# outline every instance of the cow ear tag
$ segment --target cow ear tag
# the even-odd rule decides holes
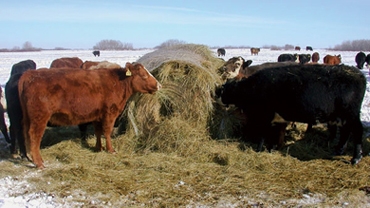
[[[127,68],[126,75],[127,76],[132,76],[132,74],[130,70],[128,69]]]

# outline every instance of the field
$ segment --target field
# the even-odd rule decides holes
[[[145,139],[137,136],[134,131],[127,130],[125,134],[116,134],[112,142],[118,154],[111,154],[104,152],[94,152],[93,148],[95,140],[93,135],[88,139],[87,144],[82,144],[77,127],[68,127],[48,128],[43,141],[41,153],[47,169],[40,171],[35,169],[31,163],[12,157],[8,152],[8,146],[4,139],[0,137],[0,203],[0,207],[370,207],[370,143],[368,131],[370,124],[370,113],[369,106],[370,100],[369,85],[364,99],[361,118],[365,128],[364,143],[364,158],[356,167],[348,164],[353,150],[349,141],[347,154],[343,156],[331,157],[331,149],[333,145],[326,141],[327,133],[324,125],[317,126],[312,133],[305,133],[306,124],[298,124],[297,129],[288,128],[286,147],[278,151],[256,153],[254,144],[241,142],[238,138],[231,137],[219,139],[211,138],[206,128],[193,128],[204,124],[199,120],[187,120],[174,116],[170,119],[163,119]],[[121,65],[138,60],[154,50],[135,51],[102,51],[100,57],[94,57],[90,50],[50,51],[14,53],[0,53],[0,83],[3,88],[8,79],[11,66],[19,61],[30,59],[35,61],[38,68],[48,67],[55,58],[77,56],[83,60],[100,61],[107,60]],[[226,49],[225,61],[234,56],[239,56],[253,60],[252,65],[276,61],[280,53],[296,53],[296,51],[273,51],[263,48],[258,56],[251,56],[249,49]],[[326,54],[341,54],[343,64],[354,65],[356,52],[346,51],[330,51],[318,48],[320,55],[320,64]],[[218,60],[216,50],[211,49],[213,59]],[[369,70],[364,68],[364,73],[369,81]],[[298,53],[313,53],[302,51]],[[158,92],[158,97],[164,95]],[[200,101],[195,97],[194,102]],[[211,62],[206,66],[213,66]]]

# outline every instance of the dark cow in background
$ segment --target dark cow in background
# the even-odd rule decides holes
[[[312,55],[312,62],[314,63],[318,63],[318,62],[320,58],[320,56],[318,52],[314,52]]]
[[[99,152],[103,149],[101,141],[102,134],[104,134],[106,141],[106,150],[111,153],[115,152],[112,146],[111,139],[111,135],[115,121],[124,108],[127,101],[135,92],[146,93],[154,93],[161,88],[161,85],[143,65],[138,63],[132,64],[127,62],[125,68],[90,70],[81,70],[80,68],[42,69],[31,71],[26,71],[21,77],[19,81],[19,95],[21,103],[23,115],[23,123],[25,138],[27,149],[30,153],[34,164],[41,169],[45,167],[40,153],[40,145],[44,131],[48,122],[56,126],[72,125],[93,122],[96,138],[97,136],[96,148]]]
[[[295,50],[300,51],[301,49],[301,47],[297,46],[295,46]]]
[[[299,63],[301,64],[305,64],[309,62],[310,62],[311,58],[311,55],[309,54],[301,54],[297,55],[299,56]]]
[[[326,55],[323,60],[324,64],[331,65],[337,65],[341,63],[341,56],[340,54],[338,55]]]
[[[238,57],[234,57],[229,59],[224,65],[222,68],[222,73],[221,77],[224,81],[225,80],[231,79],[237,77],[240,73],[240,71],[248,67],[252,62],[252,60],[249,60],[245,61],[245,59],[243,57],[239,56]]]
[[[217,51],[218,57],[223,56],[227,55],[226,54],[226,50],[223,48],[219,48]]]
[[[96,50],[92,52],[95,57],[97,56],[100,57],[100,51]]]
[[[279,62],[283,62],[287,61],[292,62],[299,62],[299,55],[297,54],[281,54],[280,56],[279,54],[278,61]]]
[[[53,60],[50,66],[50,68],[61,68],[65,67],[80,68],[82,66],[83,62],[80,58],[76,57],[64,57],[60,58]]]
[[[260,48],[251,48],[250,51],[251,51],[251,55],[258,55],[259,51],[260,53]]]
[[[356,54],[355,59],[357,66],[357,68],[362,69],[363,69],[364,63],[365,65],[366,54],[364,52],[360,52]]]
[[[10,125],[9,129],[10,133],[11,144],[10,149],[10,153],[14,155],[17,154],[17,146],[18,144],[19,151],[21,158],[27,158],[27,156],[24,139],[23,133],[22,120],[23,116],[19,98],[18,93],[18,82],[23,73],[28,70],[36,70],[36,63],[32,60],[26,60],[15,64],[12,67],[9,79],[5,86],[5,94],[7,106],[7,112],[9,120]]]
[[[8,143],[11,143],[11,139],[9,138],[7,126],[6,126],[4,114],[5,112],[4,106],[3,106],[1,102],[0,105],[0,129],[5,139]],[[0,88],[0,96],[2,99],[3,95],[3,92],[1,86]]]
[[[306,46],[306,51],[313,51],[313,48],[310,46]]]
[[[353,137],[354,149],[353,156],[351,160],[351,164],[356,164],[362,159],[362,143],[363,127],[360,118],[361,107],[366,87],[366,79],[363,73],[356,68],[345,65],[338,65],[332,66],[316,64],[312,65],[290,65],[279,67],[273,67],[258,71],[246,79],[239,81],[234,81],[225,83],[221,91],[221,99],[224,104],[233,104],[242,109],[247,117],[247,127],[249,131],[254,132],[252,135],[260,138],[261,144],[266,138],[268,147],[270,150],[276,143],[278,139],[270,137],[269,132],[273,131],[273,124],[288,121],[295,121],[304,123],[315,124],[318,122],[338,126],[340,130],[340,140],[336,148],[336,154],[343,154],[349,135]],[[330,139],[334,138],[336,134],[336,128],[330,128]]]

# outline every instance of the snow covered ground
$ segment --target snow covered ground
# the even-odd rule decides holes
[[[135,61],[145,54],[154,51],[148,48],[148,50],[128,51],[101,51],[101,57],[94,57],[91,50],[70,50],[30,52],[12,52],[0,53],[0,84],[3,88],[9,77],[10,71],[13,64],[27,59],[31,59],[35,61],[38,68],[45,67],[49,67],[52,60],[62,57],[79,57],[84,61],[88,60],[93,61],[101,61],[105,60],[117,63],[124,66],[126,62],[131,62]],[[21,194],[19,191],[28,187],[27,181],[10,176],[4,178],[0,178],[0,208],[31,207],[78,207],[82,205],[75,202],[71,199],[63,199],[63,203],[57,203],[53,196],[43,193],[29,193]],[[261,49],[259,55],[252,56],[249,49],[227,49],[226,52],[225,60],[235,56],[241,56],[246,59],[249,59],[253,61],[252,65],[255,65],[267,62],[275,62],[281,53],[297,53],[296,51],[273,51],[266,49]],[[323,49],[313,50],[320,53],[320,58],[319,63],[322,63],[323,57],[328,54],[335,55],[340,54],[342,57],[342,63],[349,65],[356,66],[355,57],[358,52],[346,51],[330,51]],[[370,87],[368,84],[363,104],[361,118],[364,125],[369,127],[370,123]],[[368,83],[370,78],[368,68],[361,71],[367,76]],[[5,140],[0,137],[0,145],[6,145]],[[300,51],[299,53],[313,53],[310,51]],[[365,51],[368,55],[370,52]],[[216,50],[214,50],[216,57]]]

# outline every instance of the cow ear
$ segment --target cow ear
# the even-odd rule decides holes
[[[130,69],[132,66],[132,64],[128,62],[127,62],[125,66],[126,70],[126,76],[132,76],[132,74],[130,70]]]

